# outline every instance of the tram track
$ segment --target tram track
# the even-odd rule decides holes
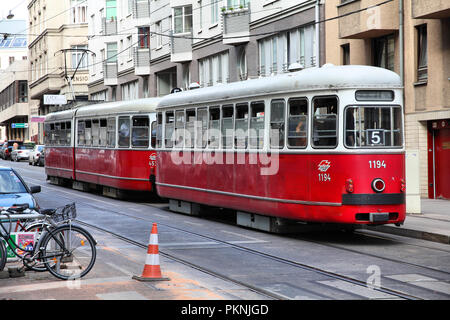
[[[339,280],[358,286],[366,288],[368,286],[366,282],[344,275],[332,272],[296,261],[280,257],[264,252],[256,250],[240,245],[195,232],[176,227],[165,223],[158,222],[158,224],[167,228],[215,242],[235,249],[273,261],[328,277],[332,279]],[[273,299],[281,300],[290,298],[283,295],[232,278],[224,274],[194,263],[173,254],[169,253],[164,250],[160,250],[161,255],[195,269],[224,280],[237,284],[263,296]],[[106,228],[103,228],[78,218],[77,222],[86,226],[109,234],[141,248],[146,248],[148,244],[141,243],[126,236],[121,235]],[[394,298],[399,298],[407,300],[421,300],[422,298],[385,287],[376,287],[372,289],[391,296]],[[110,210],[108,207],[108,212],[134,219],[149,222],[153,222],[152,220],[144,217],[140,217],[133,214],[125,213],[116,206]],[[84,206],[88,206],[94,209],[103,211],[106,209],[83,199],[80,201]],[[318,242],[322,245],[344,250],[351,251],[360,254],[368,254],[353,250]],[[398,263],[405,263],[405,262],[377,256],[370,255],[374,257],[384,259]],[[140,203],[140,205],[155,207],[154,205],[144,203]],[[312,243],[311,239],[302,239]],[[423,266],[413,265],[422,268],[428,268]],[[430,269],[433,271],[439,271],[441,270]]]

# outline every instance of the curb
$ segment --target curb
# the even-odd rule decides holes
[[[388,233],[396,235],[419,239],[445,244],[450,244],[450,236],[424,231],[415,230],[411,229],[406,229],[401,227],[389,226],[364,226],[363,229],[365,229],[384,233]]]

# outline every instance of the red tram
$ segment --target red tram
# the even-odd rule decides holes
[[[130,101],[125,101],[97,104],[60,112],[52,113],[46,116],[45,127],[45,149],[46,173],[51,183],[69,185],[76,189],[86,191],[92,188],[101,188],[104,195],[115,197],[122,197],[122,190],[145,191],[154,191],[156,160],[155,142],[156,136],[156,115],[155,111],[159,98],[149,98]]]
[[[237,210],[237,224],[271,231],[274,225],[290,220],[308,222],[348,224],[403,224],[405,217],[405,174],[402,85],[398,75],[388,70],[369,66],[340,66],[326,65],[320,68],[313,68],[281,75],[172,94],[162,98],[157,107],[157,163],[164,163],[157,167],[156,182],[158,195],[170,199],[171,210],[195,214],[200,204]]]

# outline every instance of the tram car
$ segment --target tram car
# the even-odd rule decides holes
[[[271,232],[287,222],[342,224],[348,226],[367,224],[402,224],[405,219],[405,158],[402,84],[397,74],[385,69],[367,66],[335,66],[328,64],[320,68],[311,68],[275,76],[198,89],[172,94],[162,98],[157,107],[157,163],[164,164],[157,167],[156,183],[159,196],[170,199],[170,210],[196,215],[202,205],[230,209],[237,211],[237,224]]]
[[[96,104],[50,114],[46,116],[44,127],[44,136],[46,148],[46,161],[45,170],[50,183],[69,186],[79,190],[86,191],[93,189],[100,189],[104,195],[117,198],[122,198],[125,190],[155,192],[155,179],[156,157],[155,145],[156,141],[156,115],[155,111],[159,98],[148,98],[136,100]]]

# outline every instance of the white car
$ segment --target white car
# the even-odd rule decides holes
[[[22,145],[15,149],[11,152],[11,161],[18,161],[25,160],[29,159],[29,153],[32,149],[32,147],[26,145]]]
[[[29,156],[28,159],[29,165],[36,165],[39,163],[39,159],[44,149],[44,145],[35,145],[33,149],[29,152]]]

